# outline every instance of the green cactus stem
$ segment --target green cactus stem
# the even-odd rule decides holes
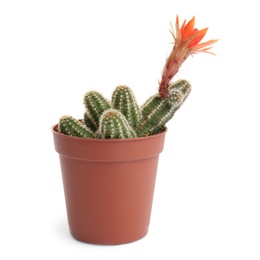
[[[172,93],[175,91],[181,92],[181,93],[183,96],[182,101],[179,105],[179,107],[181,106],[184,101],[185,101],[189,94],[191,90],[191,86],[189,82],[186,80],[179,80],[175,82],[174,82],[169,85],[169,92]]]
[[[105,111],[101,117],[100,120],[100,124],[97,135],[99,138],[112,139],[131,138],[135,138],[136,134],[132,127],[130,125],[127,120],[121,112],[115,109],[110,109],[106,111]]]
[[[183,103],[186,98],[190,92],[191,87],[188,81],[184,80],[179,80],[169,86],[169,94],[167,98],[162,98],[157,94],[149,98],[141,108],[142,118],[139,123],[136,129],[136,132],[139,138],[140,137],[152,135],[159,133],[164,129],[165,125],[173,116]]]
[[[96,125],[94,125],[93,121],[92,121],[87,112],[84,113],[83,124],[84,124],[94,132],[96,132],[97,128]]]
[[[58,127],[58,131],[63,134],[72,136],[89,138],[93,138],[94,136],[93,132],[79,121],[71,116],[67,115],[61,117],[59,121]]]
[[[125,117],[131,126],[135,128],[137,125],[141,117],[141,111],[138,105],[134,95],[132,91],[129,87],[124,85],[119,85],[114,91],[112,95],[112,104],[113,108],[119,110]]]
[[[102,96],[99,92],[95,91],[88,91],[84,96],[84,103],[86,110],[84,117],[85,120],[84,120],[88,127],[89,126],[94,132],[98,129],[99,125],[100,116],[102,115],[104,111],[110,109],[111,107],[110,102]]]

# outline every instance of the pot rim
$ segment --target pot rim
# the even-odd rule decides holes
[[[156,134],[149,136],[133,138],[129,138],[113,139],[107,139],[91,138],[87,138],[72,136],[66,135],[58,132],[57,127],[58,129],[58,123],[52,125],[51,129],[52,133],[59,136],[63,138],[74,140],[79,140],[89,142],[103,142],[107,143],[112,142],[124,142],[139,141],[156,138],[158,138],[158,135],[162,135],[166,133],[168,129],[166,126],[165,126],[163,131],[157,134]]]

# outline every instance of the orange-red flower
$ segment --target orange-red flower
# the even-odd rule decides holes
[[[213,47],[207,47],[218,40],[212,40],[202,43],[200,43],[204,37],[208,29],[206,28],[199,30],[196,28],[194,28],[195,24],[195,16],[186,24],[186,20],[185,19],[181,27],[179,25],[179,20],[178,15],[176,16],[175,33],[171,24],[171,33],[174,39],[174,44],[173,49],[166,61],[162,75],[162,78],[159,87],[159,93],[162,98],[166,98],[169,93],[168,87],[171,80],[178,71],[183,62],[186,60],[189,55],[195,54],[201,52],[207,53],[214,54],[214,53],[207,51]]]

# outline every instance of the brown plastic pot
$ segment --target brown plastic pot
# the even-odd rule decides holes
[[[73,137],[57,133],[57,124],[52,127],[55,149],[59,153],[64,189],[68,221],[71,234],[76,239],[84,242],[96,244],[122,244],[132,242],[140,239],[147,235],[150,219],[159,154],[163,149],[165,136],[167,129],[163,132],[159,134],[143,138],[125,139],[93,139]]]

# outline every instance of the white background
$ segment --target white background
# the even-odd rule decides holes
[[[88,1],[26,0],[22,1],[2,0],[0,4],[0,106],[1,116],[0,235],[0,259],[92,259],[152,259],[203,260],[260,259],[260,175],[259,76],[259,13],[258,2],[254,0],[240,1],[171,0],[147,1]],[[177,13],[181,19],[191,19],[195,14],[197,28],[210,27],[204,40],[219,39],[212,49],[218,55],[199,54],[189,58],[174,79],[185,78],[191,82],[193,90],[183,106],[169,123],[165,146],[160,158],[150,229],[148,235],[138,242],[119,246],[96,246],[76,241],[69,235],[58,156],[54,149],[51,128],[63,114],[68,114],[81,119],[83,111],[82,97],[85,92],[92,89],[100,91],[109,98],[117,84],[127,84],[132,88],[140,105],[156,92],[165,60],[171,49],[170,21],[174,22]]]

